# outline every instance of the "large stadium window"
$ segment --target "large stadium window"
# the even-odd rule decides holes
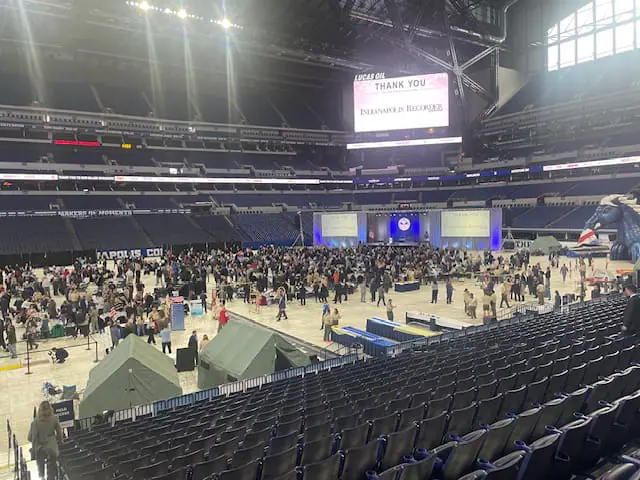
[[[615,22],[619,23],[628,21],[632,19],[634,15],[634,0],[615,0],[614,6],[615,16]]]
[[[547,52],[548,68],[549,71],[557,70],[559,67],[558,63],[559,61],[559,48],[557,44],[556,44],[549,47]]]
[[[559,68],[565,68],[572,65],[575,65],[576,61],[576,40],[568,40],[568,41],[560,43],[560,57]]]
[[[593,34],[581,37],[579,37],[577,43],[577,63],[581,63],[594,60],[595,56],[595,38]]]
[[[601,27],[609,25],[613,23],[613,0],[596,0],[595,5],[595,15],[596,23],[597,27]]]
[[[634,49],[634,23],[627,23],[619,25],[615,28],[615,52],[620,53]]]
[[[610,28],[605,30],[599,31],[596,35],[596,58],[601,58],[613,55],[614,51],[614,45],[613,30],[614,29]]]
[[[575,37],[576,33],[576,28],[575,13],[563,19],[559,24],[559,33],[560,41],[571,38]]]
[[[554,70],[640,48],[640,0],[593,0],[573,13],[565,17],[547,30],[547,62],[549,71]]]
[[[585,6],[577,11],[577,34],[580,35],[588,33],[593,32],[594,28],[594,12],[593,3],[590,3]]]

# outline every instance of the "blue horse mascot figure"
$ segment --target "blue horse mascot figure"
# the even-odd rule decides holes
[[[603,198],[595,212],[586,222],[579,241],[579,245],[593,245],[597,244],[596,232],[602,228],[609,227],[617,227],[616,241],[611,245],[610,256],[611,260],[630,260],[634,262],[640,258],[640,206],[636,197],[629,195],[610,195]]]

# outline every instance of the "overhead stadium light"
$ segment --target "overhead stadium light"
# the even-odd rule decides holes
[[[178,17],[183,21],[189,19],[201,21],[207,21],[204,17],[190,13],[184,8],[178,10],[174,10],[168,7],[162,8],[152,4],[147,0],[143,0],[139,2],[134,0],[127,0],[125,3],[130,6],[141,10],[145,12],[158,12]],[[209,23],[214,23],[226,30],[233,28],[234,29],[242,29],[240,25],[235,24],[225,17],[221,19],[209,19]]]

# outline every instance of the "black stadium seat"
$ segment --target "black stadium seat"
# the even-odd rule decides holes
[[[361,478],[365,471],[374,470],[384,479],[406,480],[475,478],[514,479],[563,478],[595,466],[599,458],[617,459],[620,449],[633,453],[628,444],[640,431],[640,366],[634,366],[640,355],[636,338],[617,335],[617,320],[624,305],[624,299],[613,297],[596,304],[585,303],[564,314],[554,312],[511,323],[471,331],[428,346],[424,351],[408,351],[391,358],[373,358],[325,371],[268,384],[255,389],[158,412],[157,416],[93,428],[89,431],[73,431],[60,448],[60,464],[71,480],[88,477],[84,472],[99,472],[103,464],[109,478],[114,471],[132,477],[177,480],[192,467],[194,480],[202,480],[215,474],[224,479],[295,478],[327,480]]]

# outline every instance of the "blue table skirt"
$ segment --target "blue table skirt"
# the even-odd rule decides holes
[[[412,282],[408,282],[396,283],[394,284],[394,288],[395,292],[401,292],[416,291],[420,289],[420,282],[418,281],[414,281]]]
[[[364,353],[373,356],[377,356],[386,355],[386,351],[388,347],[395,345],[395,342],[390,341],[379,337],[376,335],[351,327],[342,327],[342,329],[351,333],[356,336],[338,333],[333,329],[331,333],[331,340],[345,346],[350,346],[355,343],[362,344],[364,349]]]

